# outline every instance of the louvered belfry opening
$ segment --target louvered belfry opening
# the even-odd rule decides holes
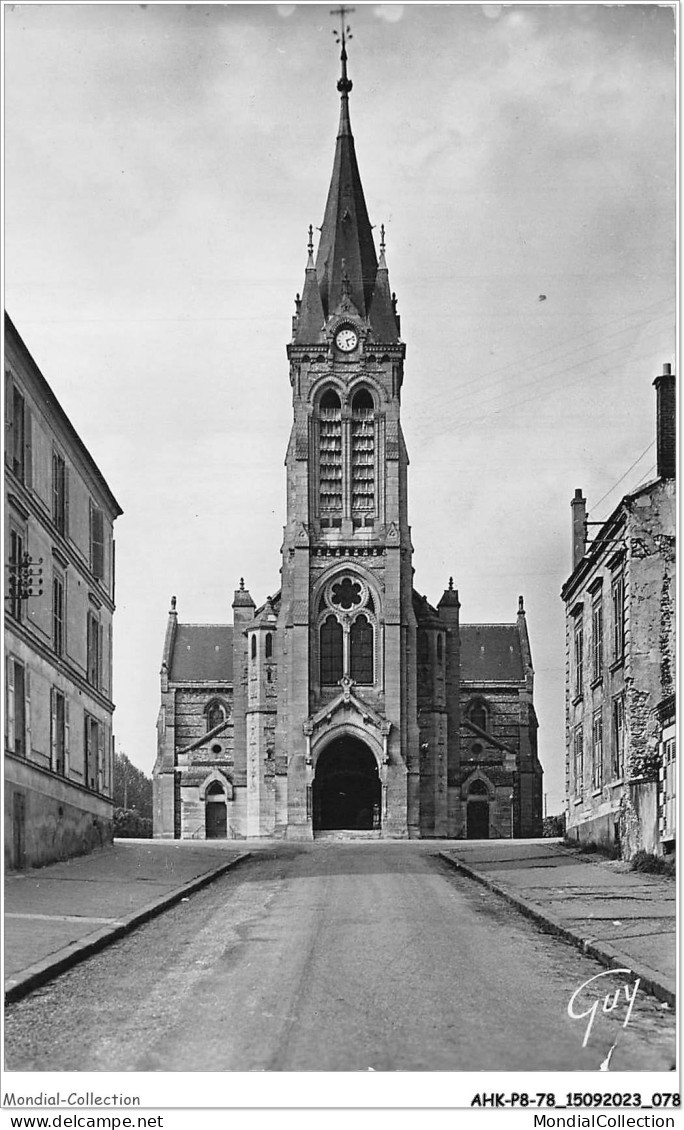
[[[339,396],[332,390],[328,390],[321,399],[319,413],[320,442],[319,457],[319,492],[320,508],[322,512],[342,512],[342,443],[341,406]]]
[[[375,454],[374,409],[373,399],[368,391],[362,390],[355,395],[352,404],[351,439],[351,472],[352,494],[352,512],[369,514],[375,510]]]

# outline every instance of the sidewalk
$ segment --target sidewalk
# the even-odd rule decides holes
[[[128,932],[216,878],[248,856],[249,852],[238,850],[234,841],[201,842],[116,840],[113,847],[42,868],[6,875],[4,889],[4,972],[6,1001],[16,1000]]]
[[[464,842],[441,852],[443,858],[469,877],[497,892],[548,931],[559,935],[608,967],[627,967],[640,978],[643,988],[674,1008],[676,1001],[676,881],[670,878],[630,871],[628,864],[581,852],[556,840]]]

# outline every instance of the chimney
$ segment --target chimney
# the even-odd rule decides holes
[[[671,371],[671,365],[664,362],[662,374],[657,377],[653,383],[656,389],[656,427],[657,471],[658,477],[665,479],[674,479],[676,475],[676,403],[675,376]]]
[[[586,500],[583,496],[581,488],[576,488],[574,497],[571,501],[572,521],[572,569],[574,570],[586,553]]]

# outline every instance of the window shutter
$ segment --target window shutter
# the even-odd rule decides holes
[[[5,374],[5,462],[11,467],[13,463],[14,440],[13,433],[14,426],[13,403],[13,384],[10,372],[6,369]]]
[[[8,749],[14,753],[15,748],[15,668],[13,659],[9,659],[7,666],[7,739]]]
[[[32,466],[32,414],[25,405],[24,414],[24,482],[27,487],[32,488],[33,483]]]
[[[31,716],[30,693],[30,671],[27,665],[24,676],[25,696],[25,755],[30,758],[32,748],[31,735]]]
[[[104,740],[105,736],[103,723],[98,722],[97,727],[97,738],[98,742],[97,757],[97,788],[98,792],[103,792],[104,766]]]
[[[84,711],[84,741],[83,745],[84,757],[84,780],[86,787],[90,787],[90,770],[91,766],[90,749],[90,721],[88,713]]]
[[[51,688],[50,694],[51,716],[50,743],[50,764],[53,771],[56,770],[57,756],[57,718],[56,695],[55,689]]]
[[[109,734],[109,728],[104,725],[103,768],[103,792],[109,796],[110,790],[110,782],[111,776],[110,772],[111,758],[112,739]]]
[[[106,690],[106,683],[103,662],[103,626],[100,622],[97,627],[98,666],[98,675],[97,686],[99,690]]]
[[[67,537],[69,533],[69,468],[65,463],[64,476],[64,536]]]
[[[69,701],[65,695],[64,712],[64,772],[65,776],[69,776],[70,768],[70,728]]]
[[[91,570],[94,576],[98,579],[103,579],[104,575],[104,529],[103,512],[91,502],[90,518],[91,530],[90,528],[91,542]]]

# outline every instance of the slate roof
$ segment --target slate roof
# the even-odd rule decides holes
[[[351,299],[362,317],[368,313],[378,266],[371,228],[360,177],[349,118],[347,93],[342,92],[341,113],[332,174],[315,265],[324,312],[329,315],[336,309],[342,297],[343,262],[347,273],[351,290]]]
[[[468,682],[497,682],[523,681],[525,677],[519,630],[516,624],[460,624],[461,663],[461,680]]]
[[[201,681],[232,682],[233,674],[233,625],[199,625],[178,623],[169,670],[169,678],[171,682],[192,682]]]

